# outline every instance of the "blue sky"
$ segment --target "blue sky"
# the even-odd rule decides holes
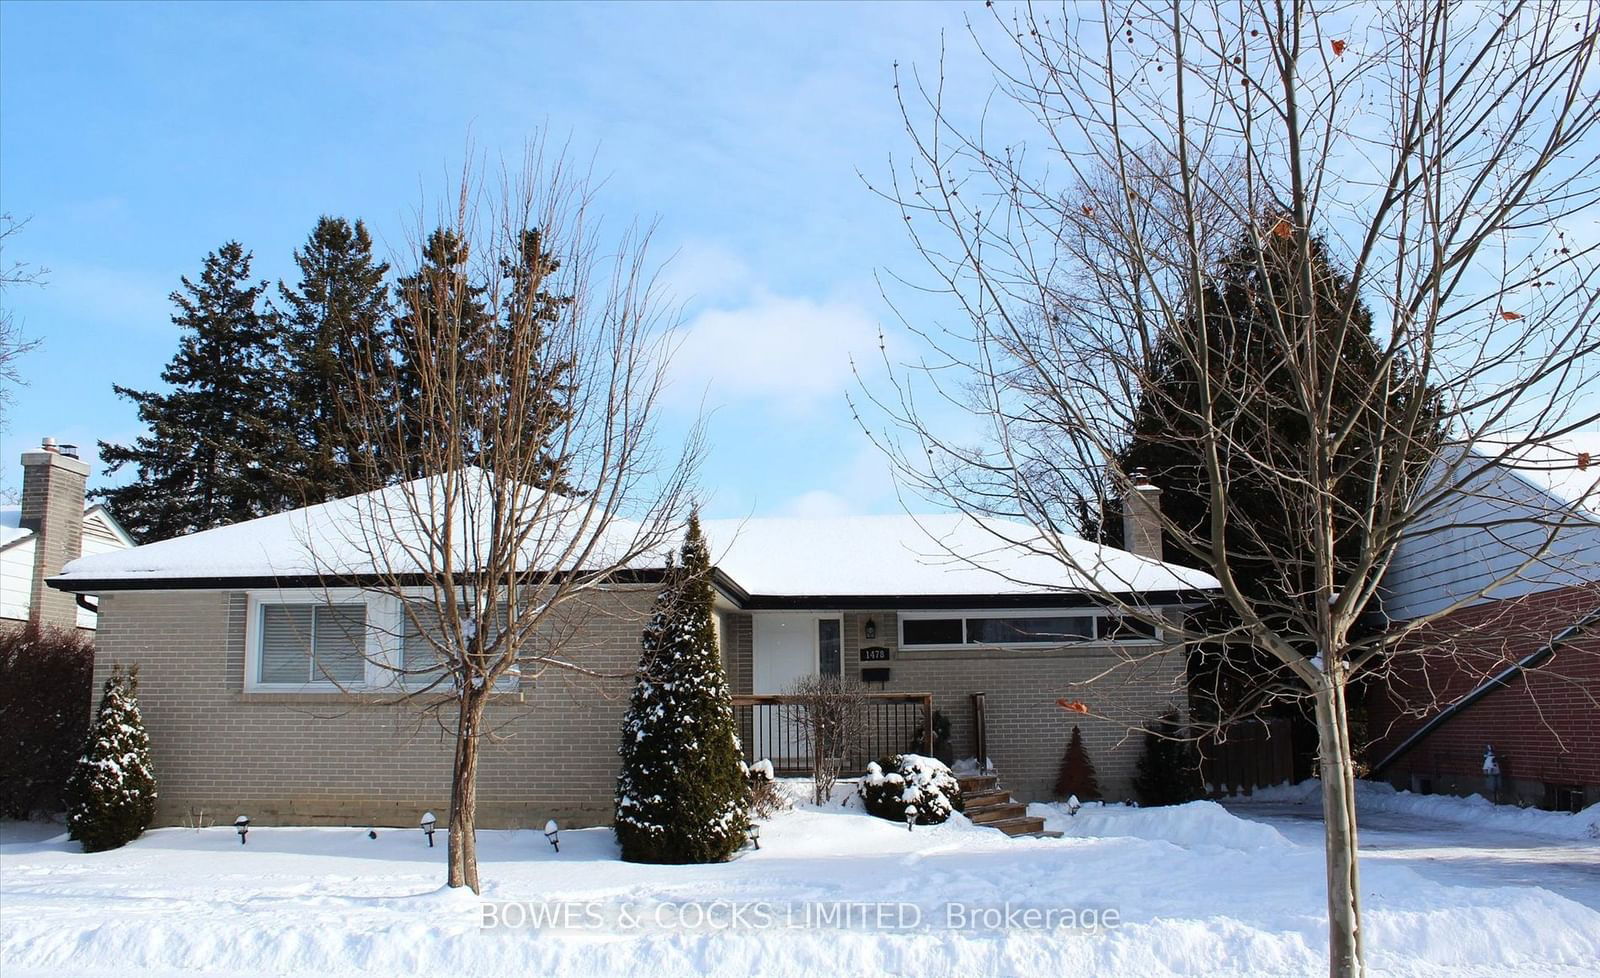
[[[140,433],[135,411],[110,386],[153,387],[177,340],[167,296],[218,244],[235,237],[255,253],[259,277],[289,277],[291,253],[323,212],[366,219],[384,251],[404,251],[405,231],[424,194],[437,195],[461,161],[469,137],[483,153],[514,155],[539,127],[595,156],[608,221],[658,217],[657,254],[685,305],[686,329],[667,434],[678,430],[709,389],[711,453],[703,473],[710,516],[896,509],[885,466],[849,418],[850,354],[864,358],[868,386],[886,382],[874,367],[880,327],[899,335],[874,275],[918,268],[895,211],[869,193],[856,172],[884,176],[891,153],[906,148],[891,86],[892,63],[933,65],[944,31],[953,47],[963,40],[962,18],[982,4],[884,5],[175,5],[0,4],[0,208],[31,222],[4,256],[50,269],[46,288],[13,291],[6,299],[43,347],[26,358],[0,449],[0,489],[18,487],[17,455],[47,435],[91,449],[96,439],[128,440]]]

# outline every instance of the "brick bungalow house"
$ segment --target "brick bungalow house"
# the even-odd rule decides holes
[[[23,489],[20,506],[0,506],[0,628],[25,626],[29,623],[94,631],[97,617],[89,602],[76,602],[74,595],[46,587],[46,579],[59,573],[65,564],[81,556],[112,552],[134,546],[134,541],[103,504],[85,504],[86,479],[91,468],[77,456],[76,447],[45,438],[39,450],[22,453]]]
[[[1405,656],[1408,667],[1368,693],[1371,776],[1420,793],[1479,793],[1502,802],[1575,810],[1600,800],[1600,436],[1557,439],[1494,465],[1473,453],[1462,470],[1472,473],[1432,516],[1403,541],[1384,580],[1383,613],[1396,625],[1439,614],[1413,638],[1423,656]],[[1495,761],[1486,771],[1486,751],[1492,748]]]
[[[881,695],[874,750],[904,750],[921,715],[902,713],[896,694],[932,694],[932,706],[951,720],[950,748],[956,757],[974,756],[982,741],[1007,788],[1024,798],[1046,797],[1074,721],[1082,730],[1108,797],[1128,796],[1140,742],[1115,723],[1064,711],[1056,701],[1118,661],[1136,659],[1139,667],[1095,683],[1092,698],[1126,712],[1154,716],[1183,701],[1184,655],[1157,629],[1140,627],[1090,597],[1107,588],[1175,616],[1216,585],[1208,575],[1162,562],[1153,555],[1158,490],[1144,485],[1130,510],[1127,551],[1065,538],[1084,574],[1029,549],[1032,528],[955,516],[709,521],[705,528],[714,553],[718,627],[748,756],[792,761],[795,747],[770,720],[759,694],[782,694],[800,677],[830,673],[860,677]],[[98,596],[97,683],[116,662],[139,664],[141,701],[160,782],[159,823],[249,814],[262,822],[414,825],[422,810],[447,808],[452,743],[435,725],[419,721],[415,702],[395,702],[395,673],[380,666],[406,652],[396,600],[361,587],[361,567],[345,567],[344,590],[330,591],[307,572],[306,527],[320,524],[368,494],[70,563],[50,584],[63,591]],[[537,824],[552,816],[580,825],[609,821],[628,682],[546,675],[539,683],[503,690],[490,704],[498,739],[484,751],[479,780],[480,822],[487,827]],[[627,673],[637,665],[641,629],[657,589],[658,565],[608,589],[604,611],[581,625],[582,661],[601,673]],[[984,693],[983,723],[975,719],[973,693]]]

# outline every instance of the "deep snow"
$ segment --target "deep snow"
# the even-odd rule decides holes
[[[155,830],[123,850],[87,856],[49,827],[9,823],[0,828],[0,971],[7,976],[366,974],[558,975],[677,974],[1138,975],[1309,975],[1324,969],[1321,850],[1206,801],[1163,811],[1089,805],[1073,818],[1054,806],[1038,806],[1063,839],[1010,839],[959,818],[914,832],[845,807],[799,808],[764,823],[760,848],[721,866],[673,867],[622,864],[608,829],[565,831],[557,854],[537,830],[480,833],[485,898],[502,911],[509,901],[566,901],[589,905],[600,927],[482,929],[483,904],[468,893],[440,891],[444,848],[428,849],[419,831],[321,828],[255,828],[243,847],[230,827]],[[1591,974],[1600,958],[1600,911],[1535,887],[1451,886],[1392,863],[1369,859],[1363,865],[1368,948],[1375,975]],[[951,904],[962,917],[1009,902],[1014,907],[1119,913],[1120,927],[1074,931],[951,925]],[[773,926],[681,927],[695,902],[716,900],[774,910]],[[901,931],[858,916],[817,925],[815,911],[842,901],[881,901],[917,915],[917,927]],[[638,926],[619,924],[630,908]]]

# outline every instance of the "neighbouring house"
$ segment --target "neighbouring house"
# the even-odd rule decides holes
[[[912,747],[923,716],[918,693],[950,721],[949,749],[958,757],[974,756],[982,743],[1008,789],[1027,799],[1047,796],[1073,723],[1081,727],[1108,797],[1129,796],[1139,741],[1118,724],[1065,711],[1056,701],[1068,695],[1150,717],[1184,701],[1185,657],[1158,628],[1140,626],[1090,596],[1108,588],[1177,616],[1215,587],[1214,578],[1155,558],[1158,490],[1145,484],[1137,488],[1127,536],[1136,553],[1064,538],[1083,574],[1037,552],[1038,532],[1022,525],[950,515],[709,521],[720,637],[748,759],[773,758],[781,769],[803,767],[809,739],[761,694],[783,694],[801,677],[832,673],[864,680],[874,692],[871,742],[851,764]],[[370,568],[332,553],[308,555],[354,507],[374,505],[372,493],[74,562],[50,582],[59,590],[98,597],[101,618],[96,657],[97,683],[115,663],[139,665],[141,702],[160,782],[160,822],[249,815],[264,822],[414,825],[422,810],[447,808],[453,741],[435,723],[419,721],[415,702],[397,702],[393,663],[406,661],[407,638],[396,598],[372,590]],[[609,821],[629,681],[547,671],[541,680],[506,688],[490,701],[496,741],[483,752],[478,790],[481,825],[529,825],[553,816],[581,825]],[[580,624],[575,653],[597,673],[626,676],[637,666],[641,629],[659,588],[661,560],[611,585],[599,613]],[[313,569],[338,563],[340,589],[331,591]],[[1097,680],[1112,664],[1132,658],[1138,665]]]
[[[1600,800],[1600,476],[1600,433],[1546,440],[1511,457],[1488,446],[1470,454],[1451,480],[1460,482],[1428,518],[1405,536],[1383,581],[1382,609],[1393,627],[1437,615],[1408,640],[1411,653],[1396,658],[1397,670],[1367,695],[1370,775],[1420,793],[1478,793],[1502,802],[1575,810]]]
[[[134,546],[134,542],[103,504],[85,504],[85,490],[90,467],[77,456],[76,446],[58,444],[46,437],[40,450],[22,453],[23,491],[20,506],[0,506],[0,627],[17,627],[32,623],[69,628],[96,629],[96,612],[69,593],[47,587],[45,582],[77,557],[113,552]]]

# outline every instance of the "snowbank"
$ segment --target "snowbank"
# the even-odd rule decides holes
[[[1575,814],[1495,804],[1481,796],[1421,795],[1395,789],[1386,783],[1359,780],[1357,784],[1358,816],[1363,811],[1411,815],[1483,828],[1575,840],[1600,839],[1600,802]],[[1254,790],[1248,801],[1320,804],[1321,782],[1311,779],[1297,784],[1286,784]]]
[[[1074,815],[1069,815],[1064,803],[1035,803],[1028,806],[1028,814],[1046,819],[1046,831],[1060,831],[1066,836],[1081,838],[1133,838],[1168,842],[1181,847],[1208,846],[1246,851],[1297,848],[1272,826],[1238,817],[1214,802],[1196,801],[1184,805],[1150,808],[1094,803],[1085,805]]]
[[[1012,839],[960,817],[915,831],[835,804],[783,813],[762,824],[762,848],[708,867],[622,864],[609,829],[564,830],[558,854],[537,829],[478,833],[484,900],[441,889],[445,848],[428,849],[419,831],[322,828],[258,828],[242,847],[230,827],[154,830],[124,849],[84,856],[55,830],[40,832],[0,824],[0,972],[8,978],[148,978],[171,975],[560,975],[567,978],[620,975],[808,976],[820,974],[973,975],[1301,976],[1326,972],[1322,854],[1204,803],[1157,810],[1089,805],[1074,818],[1043,805],[1052,823],[1075,831],[1062,839]],[[1443,886],[1404,868],[1379,863],[1363,870],[1363,895],[1371,972],[1413,978],[1510,974],[1589,976],[1600,955],[1600,912],[1533,886]],[[1054,929],[1007,922],[998,911],[1007,907],[1118,912],[1115,927]],[[573,925],[484,927],[487,905],[503,921],[512,906],[592,908],[597,927],[581,912]],[[685,907],[749,906],[776,908],[776,923],[689,926]],[[888,906],[918,918],[908,930],[872,916],[806,918],[805,912],[844,905]],[[625,909],[646,926],[622,924]],[[997,912],[981,924],[974,909]]]

